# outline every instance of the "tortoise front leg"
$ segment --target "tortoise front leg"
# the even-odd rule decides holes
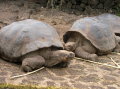
[[[27,57],[23,59],[22,64],[22,70],[26,72],[30,72],[43,66],[44,66],[45,62],[45,60],[42,56],[38,55],[31,57]]]
[[[116,37],[116,41],[120,44],[120,37],[118,36],[114,36]]]
[[[95,61],[96,59],[97,61],[98,57],[96,54],[87,53],[89,52],[85,51],[82,47],[77,47],[75,51],[76,56],[79,57],[86,59]]]
[[[118,54],[120,51],[120,44],[117,44],[114,50],[113,51],[113,52],[117,52]]]
[[[117,52],[119,53],[120,51],[120,37],[118,36],[116,36],[116,44],[117,44],[114,50],[112,51]]]

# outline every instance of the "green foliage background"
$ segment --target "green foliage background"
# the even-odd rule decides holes
[[[93,9],[105,10],[107,12],[111,10],[112,12],[117,13],[119,12],[120,14],[120,0],[46,0],[46,4],[47,2],[46,7],[49,8],[56,8],[61,10],[70,9],[75,9],[81,11],[85,11],[87,7],[88,8],[92,9],[95,10]]]

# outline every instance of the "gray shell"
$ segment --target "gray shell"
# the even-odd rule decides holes
[[[67,32],[66,33],[63,37],[64,42],[66,43],[70,36],[70,34],[71,36],[73,32],[77,32],[81,34],[87,39],[97,48],[100,50],[105,51],[111,50],[111,49],[115,48],[116,45],[115,40],[115,36],[113,32],[111,31],[111,27],[107,25],[102,23],[96,19],[91,17],[86,17],[84,18],[83,18],[79,20],[78,20],[75,22],[74,23],[70,30]]]
[[[120,17],[112,14],[104,13],[106,14],[101,14],[101,15],[94,17],[103,23],[106,24],[110,25],[112,27],[112,31],[116,33],[119,33],[120,35]]]
[[[1,53],[5,55],[5,57],[10,58],[14,58],[19,57],[33,51],[35,51],[41,48],[54,46],[56,47],[63,48],[63,46],[61,42],[60,43],[60,39],[58,34],[55,29],[51,26],[43,22],[31,19],[28,19],[26,20],[15,22],[1,29],[0,34],[0,49]]]

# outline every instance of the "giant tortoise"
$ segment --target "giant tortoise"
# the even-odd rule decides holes
[[[119,38],[115,36],[115,35],[112,31],[112,29],[110,25],[102,23],[103,22],[98,20],[98,19],[91,17],[84,17],[79,20],[75,21],[70,30],[69,30],[64,34],[63,39],[65,43],[65,48],[66,50],[75,52],[75,55],[79,57],[91,60],[97,60],[98,56],[98,55],[102,55],[110,53],[112,51],[120,51],[119,46]]]
[[[63,50],[63,46],[61,42],[58,34],[54,28],[48,24],[43,22],[32,19],[28,19],[26,20],[15,22],[7,26],[3,27],[0,31],[0,54],[2,58],[3,59],[4,59],[11,62],[18,62],[22,63],[22,67],[23,71],[28,72],[39,68],[43,66],[48,67],[58,66],[61,67],[67,67],[67,64],[68,66],[70,60],[74,57],[74,53],[72,52],[67,51]]]

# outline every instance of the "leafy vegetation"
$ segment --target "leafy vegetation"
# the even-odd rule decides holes
[[[47,0],[47,6],[46,4],[47,8],[56,8],[62,10],[68,9],[77,10],[83,12],[87,10],[89,12],[90,11],[91,12],[95,10],[104,10],[106,12],[112,12],[116,13],[120,12],[120,0]]]
[[[51,87],[43,87],[30,85],[19,85],[5,84],[0,84],[0,89],[68,89],[70,88],[65,88]]]

